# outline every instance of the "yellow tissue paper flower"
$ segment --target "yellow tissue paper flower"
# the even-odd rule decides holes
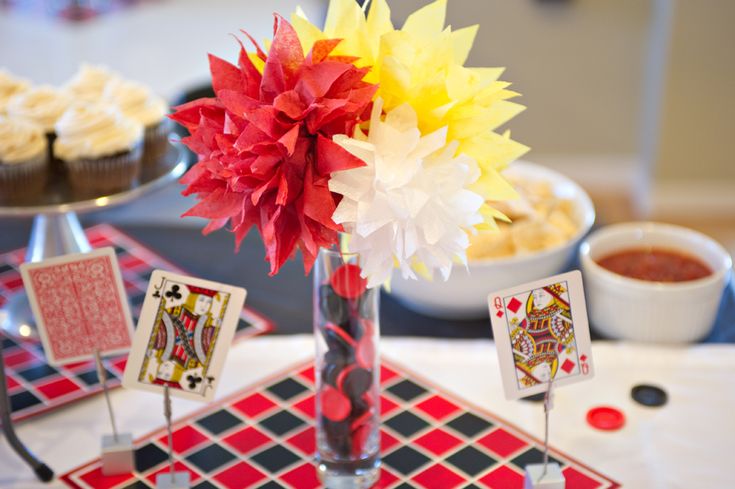
[[[318,39],[331,38],[343,39],[333,54],[357,57],[356,65],[373,67],[365,80],[380,85],[376,96],[383,99],[386,113],[407,102],[416,112],[419,130],[424,134],[429,134],[443,127],[447,127],[447,143],[457,142],[457,154],[463,153],[476,160],[482,174],[471,189],[488,200],[506,200],[518,197],[515,190],[498,172],[528,151],[527,147],[511,139],[509,132],[497,133],[497,129],[525,108],[509,100],[520,95],[508,89],[509,83],[498,80],[504,68],[473,68],[463,66],[468,56],[478,29],[477,25],[455,30],[445,24],[447,0],[437,0],[411,14],[399,31],[390,22],[390,9],[385,0],[373,0],[367,15],[354,0],[330,0],[324,31],[311,24],[300,9],[291,19],[305,49]],[[481,211],[489,228],[495,227],[494,219],[508,220],[502,214],[486,205]]]

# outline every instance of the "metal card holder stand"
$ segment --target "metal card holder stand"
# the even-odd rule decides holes
[[[22,459],[32,468],[39,480],[46,482],[50,482],[54,477],[53,470],[37,458],[25,447],[15,433],[11,418],[11,407],[7,387],[5,372],[3,353],[3,337],[0,333],[0,423],[6,439],[11,447],[18,455]]]
[[[134,458],[134,452],[132,434],[128,433],[118,433],[117,429],[112,405],[107,384],[107,373],[104,366],[100,352],[96,349],[95,356],[98,378],[102,387],[108,410],[112,429],[112,435],[102,435],[101,452],[102,473],[107,476],[111,475],[124,474],[133,472],[135,467]]]
[[[539,464],[530,464],[525,467],[524,489],[565,489],[565,478],[558,463],[549,463],[549,418],[550,412],[553,407],[553,395],[552,391],[553,383],[553,376],[548,383],[548,388],[544,397],[544,403],[545,431],[544,440],[543,463]]]
[[[164,415],[166,420],[168,453],[169,467],[169,471],[158,474],[156,478],[156,489],[189,489],[190,485],[190,476],[189,472],[183,471],[176,471],[175,463],[173,455],[172,411],[171,401],[170,397],[169,386],[165,384],[164,389]]]

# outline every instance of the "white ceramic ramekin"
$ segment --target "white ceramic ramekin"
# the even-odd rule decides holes
[[[702,233],[679,226],[650,222],[631,222],[604,227],[592,233],[580,246],[580,258],[591,322],[594,329],[606,337],[646,342],[673,343],[693,342],[703,338],[710,332],[715,322],[723,291],[730,278],[732,259],[725,249],[715,241]],[[712,274],[701,279],[674,283],[652,282],[629,278],[600,267],[595,261],[618,250],[655,247],[678,251],[699,258],[713,270]]]

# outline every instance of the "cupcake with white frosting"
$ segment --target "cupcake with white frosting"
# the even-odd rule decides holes
[[[29,81],[14,76],[7,71],[0,68],[0,115],[5,114],[7,105],[10,98],[29,89],[31,85]]]
[[[24,121],[15,120],[0,116],[0,201],[4,202],[19,203],[33,200],[43,189],[46,179],[48,151],[47,149],[48,141],[41,127]]]
[[[10,98],[6,107],[7,116],[14,120],[24,121],[41,127],[48,140],[48,158],[54,172],[59,173],[60,165],[53,156],[52,151],[53,142],[56,136],[54,127],[56,123],[72,102],[67,94],[49,85],[40,85],[17,94]]]
[[[119,79],[119,75],[103,66],[83,63],[73,77],[63,85],[63,90],[75,101],[98,102],[102,96],[106,86],[110,82]]]
[[[40,126],[46,134],[52,134],[56,123],[72,102],[70,97],[64,92],[49,85],[39,85],[10,97],[6,107],[7,116],[16,120],[22,120]]]
[[[105,88],[102,99],[107,102],[117,106],[124,115],[138,122],[144,126],[144,148],[143,163],[156,163],[164,156],[169,147],[168,136],[171,129],[170,121],[167,117],[168,111],[168,106],[163,98],[159,97],[143,84],[128,80],[116,79],[110,81]]]
[[[57,139],[54,143],[54,153],[66,166],[71,184],[76,190],[96,196],[105,195],[130,188],[139,173],[143,147],[143,125],[121,114],[116,107],[105,104],[88,104],[78,103],[69,108],[56,124]]]

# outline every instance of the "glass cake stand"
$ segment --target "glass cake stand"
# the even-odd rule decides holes
[[[61,255],[90,251],[91,247],[81,227],[77,214],[86,213],[122,205],[158,189],[182,176],[187,168],[187,153],[182,146],[171,146],[167,154],[156,163],[143,165],[140,175],[131,188],[114,194],[102,196],[91,196],[76,192],[65,178],[53,179],[36,202],[15,205],[12,203],[0,204],[0,217],[33,218],[33,224],[25,257],[25,262],[35,262]],[[21,290],[8,298],[0,313],[0,329],[7,335],[24,338],[37,338],[37,330],[25,291]]]

